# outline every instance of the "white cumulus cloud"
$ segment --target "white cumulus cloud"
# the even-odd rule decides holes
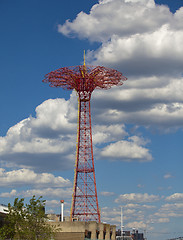
[[[114,192],[110,192],[104,191],[99,193],[101,194],[99,195],[106,196],[107,197],[115,195],[114,194]]]
[[[71,99],[67,101],[64,99],[50,99],[39,105],[36,109],[36,117],[28,117],[10,128],[5,137],[0,137],[0,157],[2,162],[6,167],[9,163],[12,166],[24,168],[33,168],[40,171],[54,170],[57,169],[63,170],[71,168],[74,166],[76,133],[77,127],[77,120],[73,123],[73,119],[77,117],[77,110],[72,103],[72,96]]]
[[[63,24],[58,24],[58,31],[63,34],[67,36],[77,36],[81,38],[87,38],[93,41],[104,41],[110,39],[112,35],[117,35],[121,37],[129,36],[129,35],[146,32],[152,31],[157,28],[161,26],[172,19],[172,15],[167,7],[162,5],[161,6],[155,5],[154,1],[138,1],[119,0],[111,1],[100,1],[92,7],[89,15],[81,11],[73,21],[68,20]]]
[[[183,203],[174,203],[172,204],[163,204],[158,211],[153,215],[157,216],[155,217],[166,218],[164,219],[172,217],[174,218],[181,217],[183,216]]]
[[[135,136],[129,138],[129,141],[117,141],[119,142],[112,143],[102,149],[101,153],[101,157],[105,158],[109,158],[112,161],[116,159],[124,161],[140,161],[138,162],[152,161],[152,155],[150,154],[148,149],[144,147],[142,141],[139,137]]]
[[[169,173],[165,174],[164,177],[163,175],[164,179],[168,179],[174,177]]]
[[[80,12],[73,21],[68,20],[63,24],[58,26],[59,32],[68,36],[72,35],[82,38],[86,38],[90,41],[97,41],[102,44],[95,50],[88,50],[86,57],[88,64],[94,64],[108,66],[120,70],[124,75],[128,77],[128,81],[120,88],[115,88],[107,92],[94,92],[95,99],[94,102],[97,109],[106,109],[97,115],[97,120],[110,121],[118,123],[121,121],[140,125],[157,127],[166,131],[183,127],[183,101],[181,92],[183,81],[182,77],[183,61],[183,47],[182,43],[183,35],[183,7],[172,14],[167,6],[155,4],[155,0],[108,0],[106,1],[100,1],[92,7],[89,13]],[[107,137],[99,135],[99,137]]]
[[[34,185],[38,187],[42,186],[63,187],[71,186],[71,181],[60,176],[56,177],[52,174],[48,173],[36,173],[32,170],[28,169],[21,169],[9,171],[4,170],[6,169],[0,168],[0,186],[3,187],[8,186],[12,186],[10,187],[17,185],[15,186],[28,185]]]
[[[146,223],[145,223],[142,221],[133,221],[135,222],[130,222],[125,225],[125,227],[130,228],[131,228],[134,229],[132,228],[139,229],[146,229]]]
[[[0,194],[0,197],[8,198],[11,197],[23,197],[27,198],[28,197],[32,197],[33,195],[37,196],[41,196],[49,198],[53,198],[56,197],[60,199],[60,198],[62,199],[67,198],[71,198],[72,196],[72,188],[54,188],[48,187],[50,188],[44,188],[40,189],[36,188],[34,189],[30,189],[18,191],[14,189],[9,192],[4,192]]]
[[[143,194],[139,193],[132,193],[128,194],[122,194],[118,196],[120,197],[116,198],[115,202],[117,203],[122,202],[126,202],[128,201],[137,203],[150,202],[158,201],[160,199],[159,196],[151,194],[152,195],[150,195],[146,193]]]
[[[175,193],[171,195],[167,197],[166,196],[166,201],[182,201],[183,199],[183,193]]]

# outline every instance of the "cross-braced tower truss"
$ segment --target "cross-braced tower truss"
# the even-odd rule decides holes
[[[97,66],[88,66],[84,65],[73,67],[65,67],[51,72],[46,75],[43,82],[49,82],[51,87],[61,87],[70,90],[75,89],[78,95],[78,102],[79,100],[78,109],[78,127],[77,142],[76,155],[75,172],[73,193],[71,211],[71,218],[78,218],[82,221],[87,221],[94,220],[100,222],[100,214],[98,202],[95,173],[93,152],[92,139],[91,118],[90,101],[92,92],[96,89],[108,89],[114,85],[122,85],[127,78],[125,77],[119,72],[113,69]]]

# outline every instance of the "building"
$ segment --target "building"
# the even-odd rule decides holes
[[[133,230],[132,232],[128,231],[124,231],[122,235],[121,232],[121,231],[119,228],[118,231],[116,233],[116,239],[121,240],[145,240],[144,235],[143,233],[139,233],[138,230]]]
[[[55,240],[78,240],[93,239],[98,240],[96,239],[105,240],[116,240],[116,227],[117,226],[104,223],[98,223],[95,221],[90,221],[86,222],[82,221],[78,221],[70,222],[72,221],[54,222],[52,221],[48,223],[53,227],[53,228],[55,232]]]
[[[139,233],[138,230],[133,230],[131,235],[133,240],[144,240],[144,234],[143,233]]]
[[[98,240],[96,239],[105,240],[116,240],[116,226],[105,223],[99,223],[95,221],[87,221],[89,222],[83,221],[78,221],[78,219],[73,219],[71,222],[69,217],[64,215],[63,220],[64,221],[59,221],[62,219],[60,215],[54,214],[47,214],[48,222],[53,228],[55,232],[55,240],[76,240],[93,239]]]
[[[1,228],[4,222],[4,219],[6,215],[8,212],[8,206],[4,205],[5,204],[0,204],[0,226]]]

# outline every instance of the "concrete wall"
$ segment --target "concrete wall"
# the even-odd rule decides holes
[[[67,221],[69,222],[50,222],[51,225],[56,232],[80,232],[85,233],[85,229],[87,228],[87,223],[85,222],[71,222]]]
[[[98,223],[94,221],[86,222],[74,221],[76,222],[49,222],[53,228],[55,232],[55,239],[58,240],[83,240],[86,238],[96,240],[96,239],[105,240],[115,240],[116,238],[116,226],[114,225],[106,224],[102,223]]]
[[[75,232],[71,233],[68,232],[64,233],[66,232],[60,233],[59,232],[55,234],[54,239],[55,240],[84,240],[85,238],[85,234],[83,233],[77,233],[79,232],[73,233]]]

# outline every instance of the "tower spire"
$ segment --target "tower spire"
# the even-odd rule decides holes
[[[84,61],[83,65],[86,66],[85,61],[85,49],[84,52],[83,57]]]

